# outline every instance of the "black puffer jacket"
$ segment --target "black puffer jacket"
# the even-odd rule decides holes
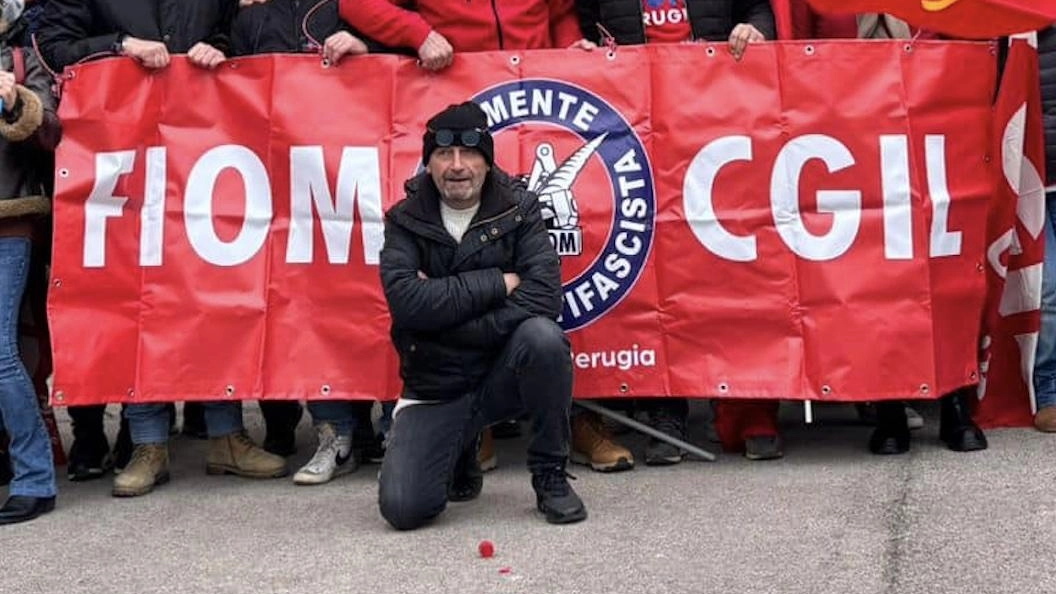
[[[722,41],[727,40],[734,26],[740,23],[753,24],[768,41],[776,38],[776,26],[769,0],[686,0],[686,7],[693,36],[695,40]],[[602,36],[597,26],[599,23],[612,34],[617,44],[624,45],[642,44],[646,42],[642,8],[642,0],[574,0],[583,35],[588,39],[603,42]]]
[[[179,54],[185,53],[198,42],[206,42],[226,53],[228,49],[228,33],[239,0],[49,0],[44,8],[37,35],[42,55],[51,68],[58,71],[87,57],[105,55],[111,52],[122,35],[148,40],[164,42],[170,53]]]
[[[382,283],[392,317],[392,338],[400,356],[405,395],[420,399],[452,399],[479,388],[506,340],[521,322],[538,315],[556,320],[561,310],[561,282],[559,261],[542,221],[538,198],[525,188],[524,184],[493,168],[485,184],[481,206],[460,244],[444,228],[440,213],[438,192],[431,178],[424,173],[406,182],[407,197],[387,212],[384,243],[380,263]],[[516,272],[521,280],[519,287],[507,298],[502,274],[507,272]],[[419,271],[429,277],[422,280]]]
[[[271,53],[293,53],[317,51],[309,45],[311,40],[304,34],[305,26],[317,43],[323,44],[329,36],[340,31],[347,31],[364,42],[370,53],[386,53],[392,50],[364,36],[340,19],[337,0],[272,0],[267,2],[254,4],[239,9],[231,31],[232,55],[241,56]]]
[[[1045,136],[1047,183],[1051,184],[1056,183],[1056,27],[1051,27],[1039,33],[1039,45],[1040,71],[1043,117]]]

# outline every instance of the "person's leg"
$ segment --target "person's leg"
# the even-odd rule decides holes
[[[871,452],[878,455],[896,455],[908,452],[910,448],[910,432],[907,422],[907,408],[904,401],[898,400],[881,401],[874,404],[876,415],[876,427],[870,438],[868,445]]]
[[[266,451],[281,456],[290,456],[296,453],[296,428],[303,414],[303,409],[300,403],[296,401],[260,401],[260,409],[265,421],[266,434],[263,446]]]
[[[417,404],[402,408],[395,414],[387,440],[386,452],[379,474],[379,507],[382,516],[397,530],[410,530],[422,526],[437,516],[446,508],[449,488],[456,463],[474,427],[473,417],[476,395],[466,395],[453,401],[434,404]]]
[[[9,499],[4,508],[0,508],[0,524],[31,519],[52,509],[57,491],[50,439],[42,418],[33,384],[20,358],[18,343],[18,319],[29,266],[31,243],[27,238],[0,238],[0,417],[9,439],[9,453],[13,469],[13,477],[9,485]],[[29,498],[19,503],[15,498]]]
[[[102,477],[112,465],[112,458],[108,441],[104,429],[105,405],[93,405],[89,406],[71,406],[67,410],[71,420],[74,439],[69,451],[67,470],[69,481],[84,481]]]
[[[779,400],[732,399],[717,399],[714,406],[715,414],[715,427],[725,449],[732,451],[743,450],[745,457],[752,460],[769,460],[783,457],[783,446],[777,421]]]
[[[169,481],[169,460],[167,444],[169,433],[169,418],[166,403],[126,404],[123,413],[128,423],[129,431],[134,448],[129,462],[122,472],[115,477],[112,492],[115,497],[133,497],[149,493],[155,487]]]
[[[688,400],[681,398],[653,398],[639,400],[639,409],[648,413],[650,426],[668,435],[686,441],[686,427],[688,415]],[[667,465],[676,464],[682,461],[684,454],[679,448],[664,441],[651,437],[646,448],[645,458],[647,465]]]
[[[207,458],[206,470],[208,474],[232,474],[249,478],[278,478],[288,475],[285,458],[266,451],[254,443],[245,433],[242,418],[242,403],[237,401],[230,402],[205,402],[205,421],[210,443]]]
[[[318,435],[318,446],[312,458],[296,472],[293,479],[295,484],[304,485],[313,485],[326,483],[341,474],[353,472],[358,466],[353,451],[353,434],[359,422],[358,414],[365,404],[344,400],[329,400],[327,401],[310,401],[307,406]],[[366,419],[369,427],[369,409]]]
[[[553,320],[537,317],[523,322],[509,338],[482,389],[479,419],[482,426],[515,416],[523,410],[528,414],[530,430],[527,462],[532,475],[532,484],[537,496],[537,506],[551,523],[569,523],[585,519],[587,514],[584,504],[568,484],[566,471],[571,439],[569,416],[572,399],[572,366],[569,342],[561,328]]]
[[[952,451],[966,452],[984,450],[989,446],[984,433],[975,423],[972,417],[970,406],[971,400],[976,398],[976,386],[967,386],[940,397],[940,438],[947,446]]]
[[[1056,215],[1056,192],[1050,192],[1046,197],[1045,249],[1042,278],[1041,310],[1041,324],[1034,367],[1034,384],[1037,403],[1037,411],[1035,417],[1035,425],[1037,429],[1047,432],[1056,432],[1056,224],[1053,219]]]

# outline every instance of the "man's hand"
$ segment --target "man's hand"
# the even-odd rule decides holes
[[[323,47],[323,57],[332,64],[337,64],[345,55],[362,55],[368,52],[366,44],[362,41],[344,30],[329,36],[325,41]]]
[[[3,111],[9,113],[14,109],[17,99],[15,74],[9,72],[0,72],[0,97],[3,101]]]
[[[191,63],[199,67],[212,70],[225,61],[227,59],[222,52],[209,44],[202,42],[198,42],[188,51],[187,56]]]
[[[735,26],[730,35],[729,40],[729,49],[735,59],[739,61],[742,57],[749,43],[752,43],[765,41],[765,37],[755,26],[746,23],[742,23]]]
[[[452,63],[454,50],[446,38],[435,31],[431,31],[418,50],[421,65],[428,70],[435,71],[448,67]]]
[[[595,43],[589,40],[582,38],[570,45],[568,49],[578,49],[586,51],[592,51],[598,47]]]
[[[506,288],[506,293],[508,297],[519,285],[520,283],[520,278],[518,274],[514,273],[504,273],[503,278]]]
[[[166,67],[170,61],[170,55],[166,46],[162,42],[145,40],[128,36],[123,39],[122,46],[122,54],[133,58],[146,68],[153,69],[158,69]]]

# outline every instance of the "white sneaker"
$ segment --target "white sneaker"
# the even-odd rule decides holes
[[[319,446],[315,453],[308,463],[298,470],[293,478],[294,483],[300,485],[315,485],[327,483],[337,476],[355,471],[359,467],[352,451],[352,435],[338,435],[333,425],[326,423],[321,423],[317,427]]]
[[[917,430],[923,428],[925,423],[924,419],[916,410],[909,406],[906,406],[907,426],[909,430]]]

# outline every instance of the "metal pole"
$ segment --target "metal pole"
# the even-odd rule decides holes
[[[716,461],[715,455],[697,446],[671,436],[646,425],[624,415],[613,411],[593,402],[575,399],[574,404],[588,410],[604,416],[640,432],[668,443],[698,457],[708,461]]]

